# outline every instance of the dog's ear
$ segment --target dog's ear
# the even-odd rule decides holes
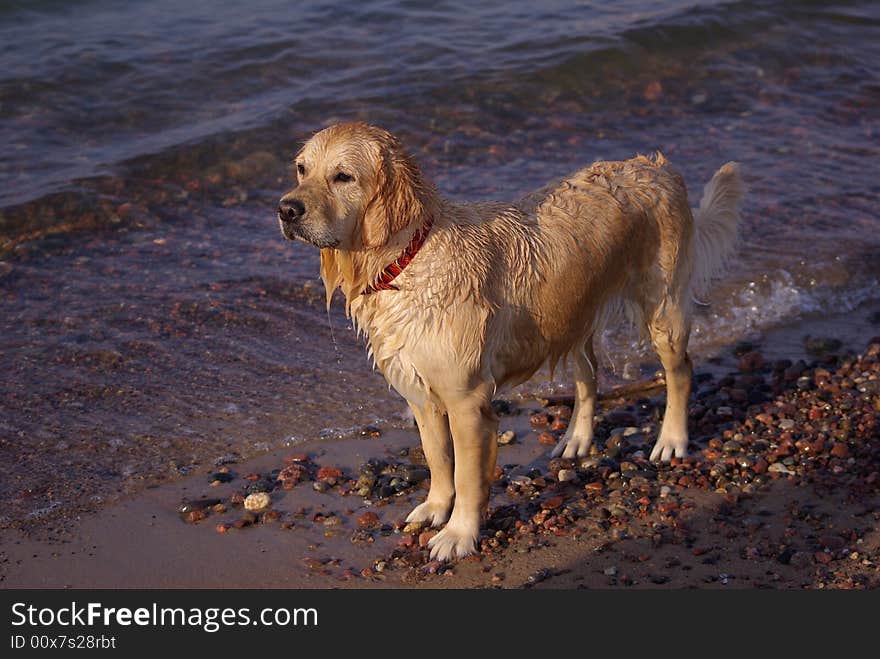
[[[397,142],[393,139],[382,147],[382,162],[376,176],[375,195],[367,206],[362,223],[362,238],[364,247],[370,249],[385,246],[391,237],[411,224],[420,222],[426,212],[423,197],[424,191],[420,173],[418,168],[408,155],[404,153]]]

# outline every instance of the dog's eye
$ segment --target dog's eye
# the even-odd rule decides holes
[[[340,172],[335,176],[334,181],[340,183],[345,183],[350,182],[354,180],[353,176],[350,175],[344,172]]]
[[[305,176],[306,170],[305,171],[305,166],[301,163],[297,163],[296,167],[297,171],[300,176]]]

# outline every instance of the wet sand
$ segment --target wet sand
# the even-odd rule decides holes
[[[588,465],[548,461],[545,433],[557,436],[564,426],[565,408],[526,396],[513,400],[501,416],[501,431],[514,430],[517,440],[499,448],[500,479],[494,485],[482,555],[446,565],[431,562],[422,548],[431,533],[404,527],[403,518],[425,495],[427,482],[417,480],[399,495],[383,496],[378,484],[364,498],[355,492],[360,469],[370,460],[417,468],[421,462],[415,430],[376,429],[352,439],[312,441],[245,462],[224,464],[230,482],[211,485],[221,467],[150,488],[102,510],[23,531],[6,528],[0,536],[0,586],[5,587],[305,588],[662,587],[874,588],[880,585],[880,447],[877,443],[880,344],[866,345],[880,330],[880,303],[871,303],[846,316],[817,319],[773,331],[697,365],[695,395],[691,405],[692,455],[686,462],[654,471],[639,454],[654,438],[663,395],[652,386],[621,389],[623,396],[603,399],[595,459]],[[302,481],[271,489],[273,515],[258,514],[241,529],[232,525],[248,516],[230,497],[305,456]],[[178,513],[182,501],[219,498],[228,508],[191,523]],[[783,418],[792,400],[811,402],[802,421],[793,407],[786,414],[799,420],[788,428]],[[569,469],[575,480],[563,483],[558,470]]]

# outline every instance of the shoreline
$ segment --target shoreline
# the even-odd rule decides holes
[[[389,429],[374,437],[311,441],[228,466],[233,481],[210,486],[211,474],[202,472],[137,493],[97,512],[71,518],[67,529],[29,535],[10,529],[0,532],[0,587],[312,588],[361,587],[876,587],[880,506],[878,482],[849,472],[869,467],[832,454],[824,466],[791,476],[780,470],[749,492],[739,485],[722,494],[700,482],[700,467],[740,457],[707,441],[723,426],[754,423],[760,407],[775,400],[769,392],[766,402],[732,401],[733,415],[707,434],[710,421],[692,426],[691,464],[652,471],[640,461],[638,439],[653,440],[658,396],[605,400],[596,458],[618,463],[600,477],[601,465],[549,465],[546,446],[537,439],[547,428],[532,429],[531,415],[545,412],[538,401],[517,400],[501,419],[501,430],[515,430],[517,441],[498,450],[504,473],[489,503],[497,526],[499,509],[520,525],[536,527],[519,535],[504,530],[488,553],[443,566],[428,562],[418,545],[428,540],[422,531],[405,530],[400,522],[425,493],[424,482],[415,483],[400,496],[364,498],[339,492],[354,487],[360,468],[371,459],[418,466],[418,438],[415,430]],[[726,389],[748,390],[750,377],[771,383],[782,358],[795,363],[804,356],[804,335],[832,337],[842,342],[832,353],[869,352],[865,342],[880,333],[876,318],[880,303],[875,301],[846,316],[814,319],[773,330],[749,347],[742,342],[718,357],[698,364],[693,406],[700,406],[725,377],[733,379]],[[244,515],[232,506],[193,524],[183,522],[177,512],[182,500],[210,497],[225,501],[253,481],[289,464],[290,454],[305,454],[308,474],[302,483],[270,493],[279,518],[232,528]],[[608,437],[614,437],[615,426],[636,428],[618,455],[609,456]],[[342,471],[337,483],[317,492],[320,466]],[[689,486],[666,482],[676,468],[697,482]],[[578,473],[573,483],[553,482],[560,468]],[[835,367],[821,354],[817,366],[835,377]],[[848,499],[856,486],[869,493],[857,504]],[[859,449],[877,464],[880,446]],[[797,393],[796,379],[777,395]],[[757,451],[747,446],[740,452],[754,462]],[[589,482],[602,483],[593,496],[585,489]],[[829,436],[826,451],[843,452]],[[631,498],[630,490],[644,488],[642,497]],[[217,524],[230,524],[228,531],[218,534]],[[548,423],[566,415],[558,408]]]

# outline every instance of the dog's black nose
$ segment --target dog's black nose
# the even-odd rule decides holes
[[[281,219],[288,222],[296,222],[302,218],[306,211],[305,205],[298,199],[292,199],[288,200],[284,199],[279,203],[278,212]]]

